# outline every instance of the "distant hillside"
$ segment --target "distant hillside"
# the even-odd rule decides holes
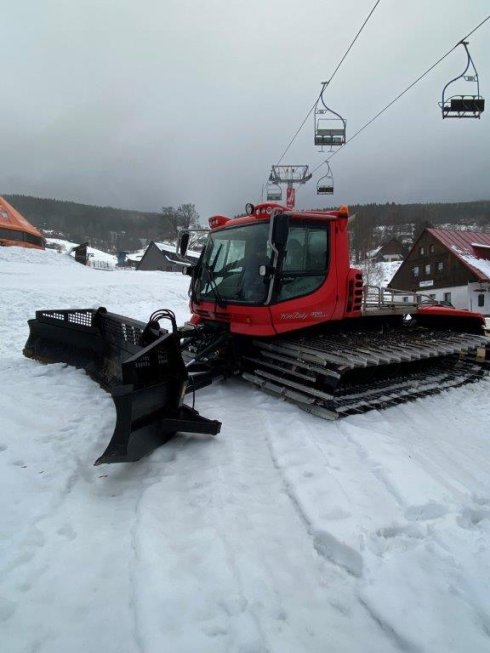
[[[409,245],[414,241],[425,227],[458,228],[490,231],[490,200],[459,203],[401,204],[389,203],[383,204],[349,205],[350,214],[356,214],[356,219],[351,223],[350,230],[351,251],[357,261],[365,259],[368,251],[377,247],[390,238],[396,238]]]
[[[172,235],[172,227],[161,214],[88,205],[67,201],[52,199],[44,199],[21,195],[7,195],[3,196],[31,222],[40,229],[58,232],[75,242],[90,241],[91,244],[99,246],[106,250],[113,249],[135,249],[141,246],[141,239],[163,238]]]
[[[75,242],[89,241],[92,245],[108,251],[120,249],[135,250],[141,246],[141,240],[164,240],[175,237],[175,226],[167,214],[102,207],[52,199],[44,199],[21,195],[5,195],[6,199],[37,227],[62,233],[66,238]],[[365,259],[368,252],[394,236],[409,245],[425,226],[463,228],[490,231],[490,200],[459,203],[399,204],[393,203],[379,204],[349,205],[351,214],[356,213],[357,217],[350,225],[352,254],[356,262]]]

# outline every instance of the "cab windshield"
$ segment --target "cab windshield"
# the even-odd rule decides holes
[[[269,222],[261,222],[245,226],[228,228],[214,233],[209,237],[203,257],[198,286],[198,298],[202,300],[217,300],[251,303],[263,303],[266,298],[268,287],[268,280],[259,275],[259,266],[270,263],[271,249],[267,243],[269,228]]]
[[[227,228],[210,235],[205,250],[195,286],[198,300],[209,300],[221,305],[230,302],[257,304],[265,304],[268,297],[270,284],[274,281],[269,273],[264,276],[259,275],[259,266],[266,265],[271,269],[273,263],[271,246],[267,243],[269,232],[269,222],[261,222],[238,227]],[[296,220],[290,225],[282,263],[276,273],[275,289],[268,301],[272,303],[279,303],[310,294],[316,290],[324,283],[328,273],[329,247],[329,227],[326,223],[304,220]]]

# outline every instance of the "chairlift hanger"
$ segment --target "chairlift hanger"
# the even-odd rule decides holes
[[[346,142],[346,120],[338,113],[327,106],[323,98],[324,92],[329,82],[322,82],[323,86],[318,100],[315,106],[314,117],[314,144],[321,147],[323,152],[323,146],[329,146],[330,148],[343,146]]]
[[[466,52],[467,58],[467,63],[463,73],[448,82],[444,87],[442,93],[442,99],[439,105],[442,111],[442,118],[479,118],[484,109],[485,99],[480,95],[479,88],[479,80],[477,71],[468,49],[468,41],[463,40],[458,44],[463,46]],[[447,88],[459,79],[476,84],[476,95],[453,95],[448,97],[447,92]],[[466,74],[471,67],[474,74]]]
[[[316,190],[318,195],[332,195],[334,192],[334,181],[332,172],[329,164],[328,160],[324,162],[327,166],[327,173],[322,177],[318,181]]]

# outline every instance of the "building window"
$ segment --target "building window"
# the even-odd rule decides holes
[[[420,246],[422,247],[419,247],[419,255],[423,256],[425,254],[425,250],[424,246]]]
[[[485,303],[485,298],[484,294],[479,294],[478,297],[478,306],[480,307],[484,307]]]
[[[420,304],[422,301],[422,297],[421,295],[417,295],[417,304]]]
[[[425,265],[425,273],[426,275],[430,275],[431,273],[431,265],[430,263]]]
[[[434,293],[430,294],[429,293],[429,297],[434,300],[436,299],[436,294]]]
[[[438,261],[440,262],[437,262],[437,272],[442,272],[444,268],[444,265],[442,261]]]
[[[429,251],[431,254],[434,253],[435,249],[433,244],[432,243],[429,247]]]
[[[444,302],[451,303],[451,292],[445,292],[444,295]]]
[[[414,266],[412,269],[412,276],[414,277],[418,277],[419,275],[419,266]]]
[[[406,303],[408,303],[408,297],[406,296],[403,297],[403,302]]]

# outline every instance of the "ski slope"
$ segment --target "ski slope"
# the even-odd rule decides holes
[[[264,394],[237,379],[199,391],[195,405],[203,415],[224,421],[217,438],[180,436],[138,463],[92,467],[112,434],[115,416],[111,398],[82,372],[60,364],[45,366],[22,357],[29,319],[37,308],[105,307],[144,320],[159,306],[174,309],[181,324],[187,317],[187,278],[175,273],[94,270],[55,252],[0,248],[0,385],[0,473],[2,478],[0,537],[0,614],[1,650],[13,653],[295,653],[486,652],[490,650],[490,425],[489,380],[380,412],[376,411],[328,423]]]

